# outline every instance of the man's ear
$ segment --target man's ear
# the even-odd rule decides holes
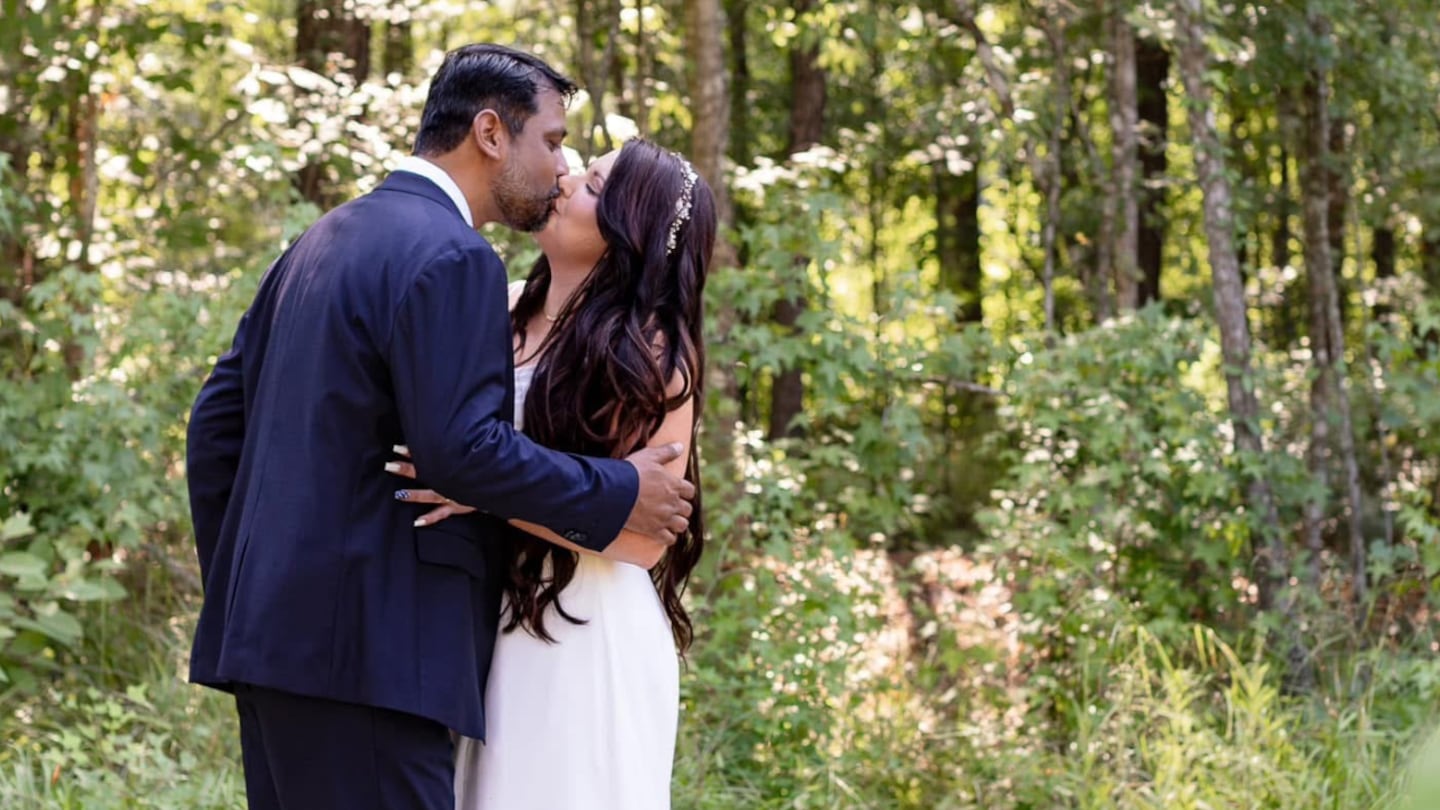
[[[508,130],[496,112],[488,108],[479,112],[472,121],[471,135],[481,153],[488,158],[502,162],[506,159],[510,140]]]

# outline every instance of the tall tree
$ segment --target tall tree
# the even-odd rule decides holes
[[[724,28],[720,0],[686,0],[685,9],[687,46],[692,59],[689,72],[690,100],[694,118],[691,134],[691,157],[697,169],[710,185],[715,195],[718,216],[723,230],[734,224],[724,169],[724,163],[729,144],[730,113],[724,44],[721,38]]]
[[[1311,471],[1323,494],[1308,501],[1305,508],[1305,534],[1313,568],[1318,566],[1323,543],[1322,535],[1332,450],[1338,450],[1344,474],[1345,511],[1351,558],[1354,597],[1363,605],[1366,592],[1366,551],[1360,519],[1362,505],[1345,360],[1345,336],[1340,314],[1331,232],[1333,180],[1331,162],[1339,157],[1332,154],[1329,76],[1322,66],[1310,69],[1303,96],[1303,143],[1301,151],[1304,194],[1304,249],[1308,288],[1311,357],[1316,372],[1311,387],[1311,443],[1309,454]],[[1323,43],[1330,36],[1330,21],[1312,12],[1307,22],[1312,36]]]
[[[818,144],[823,136],[827,90],[826,73],[819,60],[821,44],[816,30],[792,40],[789,56],[790,68],[791,103],[786,152],[791,155],[807,150]],[[792,364],[778,371],[773,382],[768,435],[772,438],[795,435],[795,421],[803,408],[804,390],[803,373],[798,364]],[[807,282],[804,276],[809,264],[809,257],[796,255],[790,264],[796,276],[783,285],[788,291],[776,305],[775,323],[784,333],[797,333],[800,315],[808,306],[804,292]],[[808,13],[815,7],[815,0],[794,0],[793,7],[796,18],[804,27]]]
[[[1136,44],[1137,110],[1140,126],[1140,154],[1141,182],[1137,244],[1137,262],[1140,281],[1137,304],[1141,306],[1160,299],[1165,227],[1165,176],[1167,171],[1168,103],[1166,84],[1170,67],[1169,53],[1157,40],[1141,36]]]
[[[1396,277],[1396,233],[1394,228],[1386,224],[1373,228],[1372,233],[1371,255],[1375,270],[1375,279],[1378,285],[1384,285]],[[1381,294],[1375,303],[1373,316],[1377,322],[1385,323],[1392,310],[1387,302],[1389,295]]]
[[[605,122],[605,98],[608,80],[617,63],[617,50],[620,40],[621,0],[575,0],[575,14],[577,33],[575,62],[580,82],[588,98],[591,122],[579,142],[582,156],[587,159],[599,151],[607,151],[613,147]]]
[[[651,104],[649,89],[652,62],[650,37],[646,22],[646,0],[635,0],[635,26],[634,49],[635,70],[633,76],[633,95],[634,117],[638,132],[642,136],[648,136],[650,131],[649,115]]]
[[[1129,0],[1113,0],[1108,19],[1112,57],[1110,84],[1110,120],[1112,132],[1112,158],[1113,242],[1109,253],[1112,264],[1109,275],[1113,278],[1116,308],[1122,312],[1135,309],[1140,300],[1141,277],[1138,270],[1139,206],[1136,178],[1139,154],[1138,127],[1137,59],[1134,29],[1125,18]]]
[[[403,77],[408,76],[414,65],[414,51],[412,10],[409,4],[411,0],[390,0],[386,15],[383,33],[383,48],[382,52],[383,68],[386,74],[397,74]]]
[[[1432,293],[1440,292],[1440,216],[1432,216],[1427,218],[1422,218],[1422,232],[1420,237],[1419,264],[1422,278]]]
[[[1188,116],[1195,146],[1197,175],[1202,190],[1204,223],[1212,278],[1213,297],[1220,334],[1231,422],[1237,451],[1256,460],[1263,457],[1266,447],[1260,429],[1260,405],[1254,387],[1251,365],[1252,345],[1246,313],[1246,301],[1234,239],[1236,232],[1231,189],[1226,170],[1207,73],[1210,57],[1207,43],[1209,32],[1204,16],[1204,0],[1176,0],[1176,46],[1180,75],[1188,97]],[[1279,530],[1278,511],[1269,479],[1259,467],[1251,474],[1245,497],[1249,511],[1258,517],[1252,526],[1251,544],[1255,552],[1262,609],[1279,611],[1287,638],[1285,645],[1291,677],[1303,685],[1311,678],[1307,652],[1297,632],[1295,596],[1289,585],[1290,558]]]
[[[296,60],[302,66],[317,73],[330,74],[332,67],[349,73],[361,80],[368,77],[371,69],[370,26],[368,21],[357,16],[354,0],[298,0],[296,8],[297,29],[295,43]],[[331,59],[338,56],[341,63],[331,65]]]
[[[1342,118],[1331,115],[1328,122],[1327,157],[1325,163],[1327,183],[1327,234],[1331,264],[1338,303],[1338,314],[1342,328],[1347,318],[1348,304],[1343,268],[1344,268],[1346,233],[1346,214],[1349,198],[1350,178],[1343,162],[1350,149],[1346,136],[1346,121]]]
[[[296,10],[295,57],[300,66],[321,75],[332,76],[339,72],[350,73],[358,82],[368,78],[371,68],[371,34],[369,21],[356,16],[354,0],[298,0]],[[340,193],[321,157],[312,157],[297,173],[294,181],[297,189],[303,198],[322,208],[328,208],[338,201]]]
[[[960,299],[955,318],[962,323],[980,323],[983,319],[983,303],[981,251],[979,217],[980,189],[978,167],[972,163],[967,167],[952,166],[952,160],[940,159],[931,163],[934,178],[937,224],[935,243],[942,287]]]
[[[749,61],[747,18],[750,0],[725,0],[730,67],[730,113],[729,120],[732,137],[729,144],[733,160],[740,165],[749,166],[753,157],[753,141],[750,124],[750,101],[751,73]]]
[[[970,0],[949,0],[939,8],[943,16],[971,36],[975,44],[975,51],[1002,117],[1021,126],[1024,137],[1026,159],[1036,189],[1041,192],[1046,204],[1041,233],[1043,256],[1042,274],[1044,323],[1047,333],[1055,330],[1055,299],[1054,284],[1057,259],[1059,222],[1061,214],[1061,185],[1064,169],[1061,154],[1065,121],[1070,110],[1069,79],[1066,67],[1068,57],[1065,49],[1066,7],[1060,4],[1039,10],[1040,23],[1044,29],[1055,67],[1052,83],[1054,90],[1053,116],[1044,143],[1033,128],[1019,124],[1016,104],[1000,56],[979,24],[975,6]]]
[[[1277,149],[1277,156],[1279,185],[1273,190],[1273,229],[1271,233],[1271,265],[1282,270],[1290,265],[1292,258],[1292,240],[1294,236],[1291,221],[1294,207],[1290,149],[1282,144]],[[1302,310],[1295,303],[1297,286],[1290,284],[1283,291],[1280,304],[1274,318],[1274,334],[1270,337],[1276,345],[1288,347],[1296,343],[1300,331],[1297,313]],[[1292,116],[1287,110],[1286,96],[1282,94],[1278,115],[1286,128]]]
[[[717,272],[725,272],[737,265],[737,252],[729,233],[734,224],[734,213],[726,180],[725,165],[730,129],[730,103],[722,35],[724,28],[720,0],[686,0],[685,13],[687,47],[694,59],[689,75],[691,105],[695,116],[691,134],[690,155],[698,171],[708,182],[714,195],[720,232],[716,242],[714,261]],[[709,384],[712,388],[723,391],[733,400],[738,398],[738,385],[733,369],[712,363]],[[720,301],[715,309],[714,333],[727,335],[739,318],[730,302]],[[728,446],[732,419],[715,420],[720,446]]]

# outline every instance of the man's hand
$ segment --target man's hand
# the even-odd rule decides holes
[[[678,536],[686,530],[692,510],[691,500],[695,495],[694,485],[666,469],[665,465],[679,458],[684,448],[679,442],[641,450],[625,459],[636,468],[639,479],[639,489],[636,502],[625,525],[626,529],[656,539],[667,547],[674,544]]]

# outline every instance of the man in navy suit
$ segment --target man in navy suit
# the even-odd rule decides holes
[[[484,738],[483,694],[499,613],[498,576],[486,551],[501,539],[506,518],[539,523],[578,545],[630,562],[651,560],[686,527],[694,487],[663,469],[679,448],[655,448],[623,460],[588,459],[551,452],[528,441],[511,426],[513,372],[505,268],[475,227],[494,220],[525,231],[542,227],[567,167],[560,150],[572,83],[533,56],[497,46],[473,45],[451,52],[433,78],[413,155],[373,192],[325,214],[276,261],[195,403],[189,424],[187,456],[192,515],[206,592],[192,652],[190,680],[235,693],[250,808],[296,810],[387,808],[453,810],[451,730]],[[407,444],[423,484],[480,508],[480,513],[417,529],[418,508],[395,500],[383,465],[395,444]]]

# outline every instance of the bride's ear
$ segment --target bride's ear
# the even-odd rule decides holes
[[[490,159],[503,162],[507,156],[509,143],[509,134],[503,122],[495,111],[487,108],[479,112],[472,121],[471,136],[482,155]]]

